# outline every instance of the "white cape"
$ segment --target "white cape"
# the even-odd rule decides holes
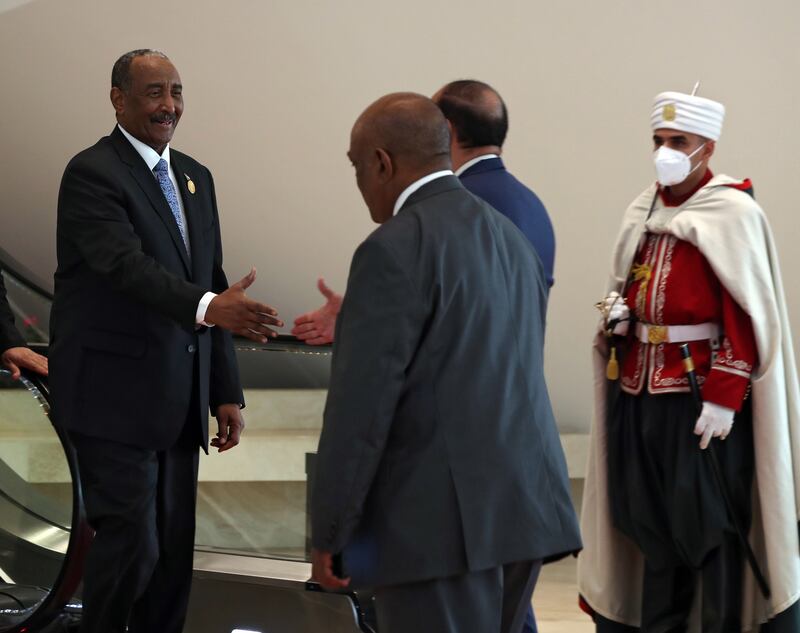
[[[727,176],[717,175],[680,207],[664,207],[659,200],[650,219],[645,221],[656,191],[655,184],[642,193],[626,211],[612,261],[612,273],[608,290],[622,291],[643,232],[669,233],[696,246],[701,251],[726,289],[752,319],[758,351],[758,365],[753,374],[752,393],[755,468],[752,524],[749,539],[772,591],[771,599],[767,602],[759,591],[750,569],[746,568],[742,617],[743,631],[757,630],[759,625],[800,600],[800,544],[798,534],[800,513],[800,402],[796,366],[777,255],[769,225],[762,209],[749,195],[728,185],[741,183]],[[598,335],[593,352],[595,408],[581,520],[584,549],[578,559],[578,591],[596,612],[611,620],[634,626],[640,625],[643,560],[636,546],[612,526],[607,485],[605,341]]]

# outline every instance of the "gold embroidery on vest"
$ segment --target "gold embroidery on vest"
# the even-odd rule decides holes
[[[636,301],[637,311],[642,315],[646,314],[646,301],[649,282],[652,276],[652,269],[650,265],[646,263],[634,264],[631,271],[634,282],[640,282],[637,292]]]

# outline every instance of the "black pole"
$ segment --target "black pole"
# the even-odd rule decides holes
[[[705,452],[710,462],[712,471],[730,519],[734,526],[741,544],[745,552],[746,557],[761,592],[766,599],[770,598],[771,592],[768,584],[759,566],[743,528],[736,514],[727,484],[725,480],[718,460],[712,438]],[[685,371],[696,408],[698,417],[701,414],[703,403],[698,384],[693,361],[688,343],[679,346],[683,358]]]

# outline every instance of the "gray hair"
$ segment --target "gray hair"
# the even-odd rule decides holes
[[[166,55],[159,51],[151,49],[138,49],[123,54],[115,63],[112,70],[111,79],[111,85],[118,88],[124,92],[129,92],[131,85],[130,67],[133,60],[138,57],[145,56],[156,56],[165,59],[169,59]]]

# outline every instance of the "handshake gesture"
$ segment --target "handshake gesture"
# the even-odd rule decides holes
[[[333,342],[335,334],[335,324],[342,305],[343,297],[335,292],[325,284],[324,279],[320,278],[317,284],[318,289],[326,301],[324,305],[313,311],[305,313],[297,317],[294,322],[294,327],[291,332],[300,340],[310,345],[323,345]]]
[[[279,319],[277,310],[268,305],[256,301],[246,296],[245,291],[255,280],[257,271],[253,268],[246,276],[212,299],[207,308],[205,318],[206,324],[218,326],[257,342],[266,343],[269,338],[277,337],[277,333],[271,328],[284,326],[284,322]]]

